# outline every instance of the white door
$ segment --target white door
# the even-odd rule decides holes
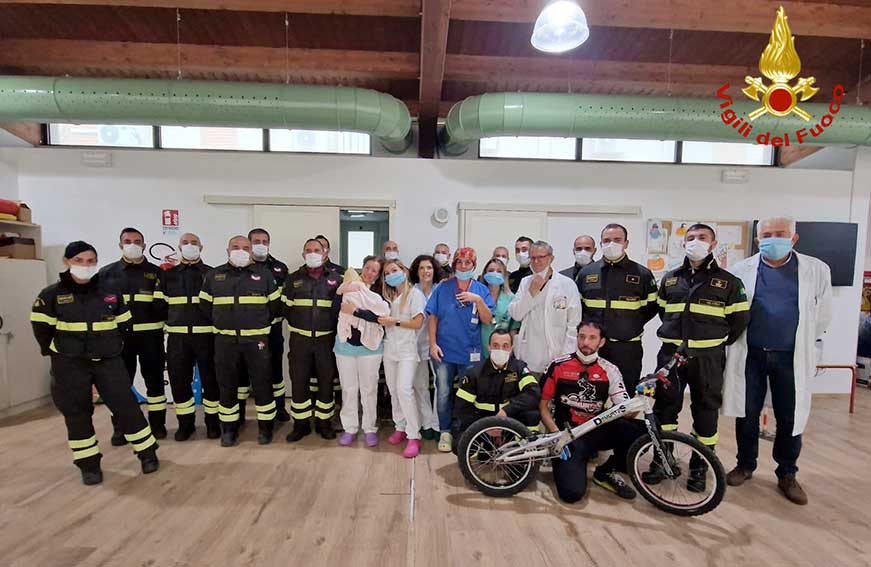
[[[462,240],[462,245],[474,248],[477,254],[479,271],[483,270],[485,263],[490,259],[495,246],[506,246],[509,250],[510,261],[508,266],[511,271],[518,269],[518,265],[514,259],[514,243],[519,236],[527,236],[534,241],[544,238],[547,232],[547,213],[543,212],[480,210],[465,210],[463,215]]]
[[[254,226],[265,228],[271,235],[270,251],[272,255],[287,264],[291,272],[299,268],[303,263],[302,252],[305,241],[320,234],[326,236],[331,245],[331,259],[335,262],[339,255],[340,211],[339,207],[317,206],[266,206],[254,205]]]

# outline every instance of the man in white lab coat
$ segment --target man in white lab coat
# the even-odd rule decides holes
[[[795,221],[789,217],[779,216],[761,220],[757,226],[757,241],[761,252],[735,265],[732,272],[743,280],[751,306],[750,323],[746,331],[727,351],[723,414],[736,417],[737,465],[727,476],[729,486],[739,486],[752,477],[757,464],[759,428],[759,419],[769,385],[776,422],[776,434],[773,451],[779,488],[786,498],[797,504],[807,504],[807,496],[796,480],[797,462],[802,445],[801,436],[807,423],[811,402],[810,379],[815,375],[816,345],[831,321],[831,277],[829,267],[822,261],[791,250],[800,237],[795,231]]]
[[[523,278],[515,296],[509,305],[509,314],[515,320],[521,322],[521,327],[515,342],[515,356],[526,362],[529,369],[534,372],[543,373],[550,362],[563,355],[575,352],[577,345],[577,327],[581,319],[581,310],[579,294],[575,283],[569,278],[555,271],[551,266],[554,259],[552,247],[545,241],[536,241],[530,246],[529,255],[532,274]]]

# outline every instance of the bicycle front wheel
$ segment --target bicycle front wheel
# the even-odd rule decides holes
[[[713,451],[692,436],[674,431],[662,431],[660,435],[663,449],[671,454],[675,465],[669,474],[662,465],[664,457],[655,447],[651,438],[645,435],[636,440],[628,452],[628,471],[632,482],[645,499],[663,511],[680,516],[694,516],[704,514],[716,508],[722,500],[726,491],[725,473],[721,463]]]
[[[460,439],[457,452],[459,466],[464,477],[479,491],[489,496],[498,497],[512,496],[524,490],[534,479],[541,462],[532,459],[506,463],[495,462],[503,447],[509,444],[514,447],[531,435],[526,426],[512,418],[497,416],[481,418],[471,425],[463,434]]]

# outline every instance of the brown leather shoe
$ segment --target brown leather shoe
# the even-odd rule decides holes
[[[752,478],[754,472],[736,467],[726,475],[726,481],[728,486],[735,486],[735,487],[743,485],[746,481]]]
[[[808,502],[808,498],[793,474],[778,479],[778,487],[787,499],[796,504],[801,505],[806,505]]]

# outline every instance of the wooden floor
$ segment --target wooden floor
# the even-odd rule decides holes
[[[641,498],[626,503],[594,486],[581,504],[564,506],[557,500],[547,472],[524,493],[506,501],[487,498],[465,486],[453,456],[437,453],[431,441],[417,460],[404,460],[397,449],[383,443],[374,451],[359,445],[350,449],[313,437],[294,447],[283,442],[284,426],[275,444],[260,448],[253,439],[256,427],[247,427],[240,446],[225,450],[199,432],[196,441],[180,444],[168,439],[160,444],[161,471],[143,477],[129,447],[111,448],[108,414],[101,407],[94,418],[103,452],[104,485],[85,488],[70,461],[62,420],[51,407],[0,420],[0,564],[4,566],[292,566],[542,566],[782,566],[791,565],[838,566],[871,565],[871,390],[859,389],[856,414],[849,416],[845,397],[817,397],[801,457],[799,478],[809,494],[810,505],[800,508],[783,499],[776,490],[770,442],[761,441],[760,470],[746,486],[728,490],[724,503],[712,513],[696,519],[681,519],[659,512]],[[733,420],[722,419],[720,456],[728,470],[734,465]]]

